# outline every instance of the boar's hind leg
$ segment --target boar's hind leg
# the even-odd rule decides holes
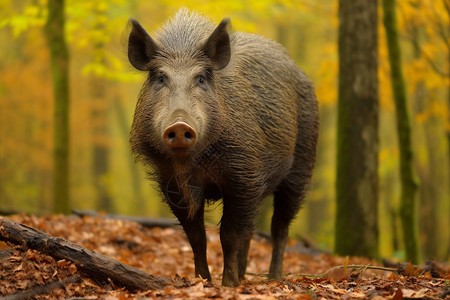
[[[283,257],[287,241],[289,226],[299,210],[301,201],[304,195],[305,186],[297,183],[290,184],[289,182],[283,182],[274,194],[274,210],[271,227],[272,245],[272,256],[269,273],[269,279],[281,280],[282,274]]]
[[[172,211],[177,218],[180,222],[186,234],[192,249],[194,255],[195,271],[195,276],[200,276],[205,279],[211,280],[211,276],[209,270],[207,262],[206,249],[207,244],[206,241],[206,236],[204,222],[204,202],[199,208],[194,217],[190,220],[187,216],[188,210],[185,208],[180,208],[169,204]]]

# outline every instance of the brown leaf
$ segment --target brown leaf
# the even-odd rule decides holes
[[[23,270],[23,264],[21,263],[20,265],[13,270],[13,272],[17,272]]]
[[[333,268],[335,269],[331,269],[327,274],[327,278],[330,282],[335,283],[344,280],[348,278],[348,274],[341,268]]]
[[[11,261],[21,261],[22,259],[22,257],[18,256],[10,256],[9,259]]]
[[[193,255],[185,235],[181,229],[172,228],[164,229],[158,228],[148,229],[131,222],[110,220],[105,217],[96,217],[76,218],[59,215],[53,215],[48,217],[14,216],[14,221],[36,228],[44,228],[49,234],[67,239],[96,251],[103,250],[114,259],[125,259],[130,264],[152,274],[174,278],[175,285],[171,285],[162,290],[146,291],[131,293],[123,289],[112,289],[110,285],[99,287],[95,280],[86,276],[81,282],[72,284],[51,294],[43,296],[42,299],[68,298],[107,299],[167,298],[176,299],[192,298],[257,299],[293,298],[298,299],[363,299],[363,294],[369,299],[403,299],[407,293],[435,298],[439,298],[446,285],[445,277],[437,278],[422,275],[411,278],[394,274],[386,273],[382,276],[377,272],[366,271],[371,277],[360,276],[357,281],[350,277],[346,278],[347,274],[343,268],[337,268],[327,274],[327,278],[308,278],[295,275],[284,277],[282,281],[269,281],[259,276],[247,276],[238,288],[223,288],[221,284],[223,265],[223,257],[219,234],[215,228],[207,228],[208,248],[208,262],[212,278],[211,282],[196,278],[193,260]],[[50,281],[61,280],[77,272],[77,266],[67,261],[58,261],[37,251],[28,251],[18,246],[6,259],[0,261],[0,295],[10,295],[21,289],[27,289],[41,282],[45,284]],[[294,251],[287,251],[285,255],[285,262],[283,272],[290,273],[321,274],[337,265],[347,266],[352,265],[378,265],[373,261],[359,257],[342,257],[325,254],[317,255],[300,254]],[[247,271],[259,274],[268,272],[270,263],[271,244],[265,240],[252,240],[249,253]],[[411,266],[407,268],[412,275],[417,269]],[[32,262],[24,258],[33,258]],[[403,270],[408,266],[404,263]],[[404,289],[404,294],[399,288]]]
[[[9,248],[8,244],[6,242],[2,241],[0,241],[0,250],[4,249]],[[0,229],[1,231],[1,227]]]
[[[390,280],[395,281],[399,279],[400,277],[394,273],[391,273],[387,279]]]
[[[410,263],[408,263],[404,268],[403,275],[411,277],[421,275],[419,274],[423,273],[423,268],[416,266]]]
[[[365,299],[366,297],[367,296],[363,293],[359,292],[350,292],[342,296],[342,299]]]
[[[403,300],[403,294],[401,289],[398,289],[395,294],[392,300]]]
[[[69,267],[69,270],[70,274],[74,274],[78,272],[76,271],[78,271],[76,266],[75,264],[71,264]]]
[[[30,249],[28,249],[26,254],[26,258],[29,260],[37,260],[37,252]]]
[[[410,298],[423,298],[427,296],[429,294],[430,290],[431,289],[425,288],[422,289],[418,291],[411,289],[402,289],[402,291],[403,297]]]
[[[68,265],[69,263],[67,260],[63,259],[58,261],[57,262],[58,267],[62,268]]]

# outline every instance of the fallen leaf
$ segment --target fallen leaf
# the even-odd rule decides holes
[[[319,286],[324,288],[328,290],[338,294],[343,295],[347,293],[347,291],[343,289],[337,289],[332,285],[331,284],[325,285],[320,285],[319,283]]]
[[[18,256],[10,256],[9,259],[11,261],[21,261],[22,259],[22,257]]]
[[[401,289],[398,289],[395,294],[393,298],[391,299],[394,300],[403,300],[403,294]]]
[[[204,292],[204,287],[203,282],[200,282],[195,285],[191,287],[191,290],[194,292]]]
[[[23,264],[21,263],[20,265],[13,270],[13,272],[17,272],[23,270]]]
[[[76,266],[75,264],[71,264],[69,267],[69,270],[70,274],[74,274],[78,271]]]
[[[416,266],[410,263],[408,263],[405,268],[404,271],[404,275],[407,276],[416,276],[420,275],[423,271],[423,268]]]
[[[419,298],[426,297],[430,290],[428,288],[424,288],[418,291],[411,289],[402,289],[402,291],[403,297],[410,298]]]
[[[67,266],[69,263],[67,260],[64,259],[57,261],[58,268],[59,267],[61,268]]]
[[[44,228],[48,234],[70,240],[75,243],[95,251],[104,250],[114,259],[126,259],[127,263],[148,273],[172,278],[175,283],[161,290],[131,292],[104,282],[98,282],[84,273],[80,282],[70,284],[64,289],[58,289],[51,293],[40,296],[40,299],[72,298],[95,299],[150,299],[159,298],[182,299],[190,298],[239,299],[360,299],[366,298],[376,300],[387,299],[403,300],[402,288],[407,294],[435,299],[439,298],[448,286],[448,272],[440,272],[440,277],[430,278],[421,275],[412,277],[400,276],[393,273],[380,274],[367,269],[371,276],[345,277],[350,265],[372,266],[377,265],[375,261],[360,257],[340,257],[327,254],[311,255],[288,250],[285,254],[283,272],[294,274],[322,274],[336,266],[343,266],[337,272],[332,271],[324,278],[311,278],[295,275],[284,277],[282,281],[268,281],[264,277],[255,275],[247,276],[238,288],[225,288],[221,286],[223,263],[223,256],[219,233],[213,225],[207,229],[208,264],[213,280],[207,281],[195,276],[193,254],[183,231],[178,228],[144,228],[134,222],[109,220],[105,217],[93,217],[79,218],[56,215],[46,217],[24,216],[13,216],[14,221],[36,228]],[[0,261],[0,296],[13,294],[19,290],[26,290],[38,284],[45,284],[56,279],[61,280],[79,272],[76,265],[68,261],[56,260],[35,250],[29,251],[21,247],[15,247],[11,253],[13,256]],[[256,274],[266,274],[270,267],[271,244],[266,239],[254,239],[250,246],[247,271]],[[32,257],[33,261],[25,260],[26,257]],[[408,266],[408,270],[417,270]]]
[[[399,279],[400,277],[394,273],[392,272],[388,277],[387,279],[390,280],[395,281]]]
[[[327,279],[331,281],[329,282],[335,283],[344,280],[348,278],[348,274],[346,273],[344,269],[340,268],[333,268],[335,269],[331,269],[327,274]]]
[[[350,292],[342,296],[342,299],[364,299],[366,298],[366,294],[359,292]]]
[[[7,248],[9,248],[8,244],[6,242],[2,241],[0,241],[0,250]]]

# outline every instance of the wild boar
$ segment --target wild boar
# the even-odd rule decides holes
[[[254,229],[254,219],[258,212],[258,207],[266,196],[274,193],[274,209],[271,228],[273,251],[269,274],[272,279],[281,279],[283,256],[288,236],[288,227],[296,215],[308,189],[315,161],[319,122],[316,96],[311,81],[289,56],[281,45],[258,35],[230,31],[230,20],[225,17],[217,27],[201,14],[182,9],[152,37],[136,20],[131,19],[131,31],[128,42],[128,57],[131,64],[137,69],[148,73],[136,106],[130,140],[132,150],[138,161],[152,168],[150,172],[160,189],[172,211],[182,225],[194,253],[195,275],[211,280],[206,254],[206,237],[204,223],[205,201],[223,200],[223,214],[220,225],[220,235],[224,258],[223,286],[237,286],[245,273],[250,240]]]

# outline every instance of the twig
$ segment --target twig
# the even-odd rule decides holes
[[[330,271],[337,269],[342,269],[346,266],[337,266],[330,269],[323,273],[319,274],[294,273],[286,273],[282,275],[284,276],[295,275],[299,277],[316,278],[323,278],[327,277]],[[377,266],[365,265],[349,265],[345,267],[348,269],[355,269],[359,270],[361,269],[365,270],[362,272],[364,272],[368,269],[395,272],[399,270],[396,268],[390,268]],[[246,274],[255,276],[268,277],[268,274],[262,273],[255,273],[247,272]]]
[[[358,277],[359,280],[366,271],[370,265],[366,265],[366,266],[367,267],[363,268]]]

